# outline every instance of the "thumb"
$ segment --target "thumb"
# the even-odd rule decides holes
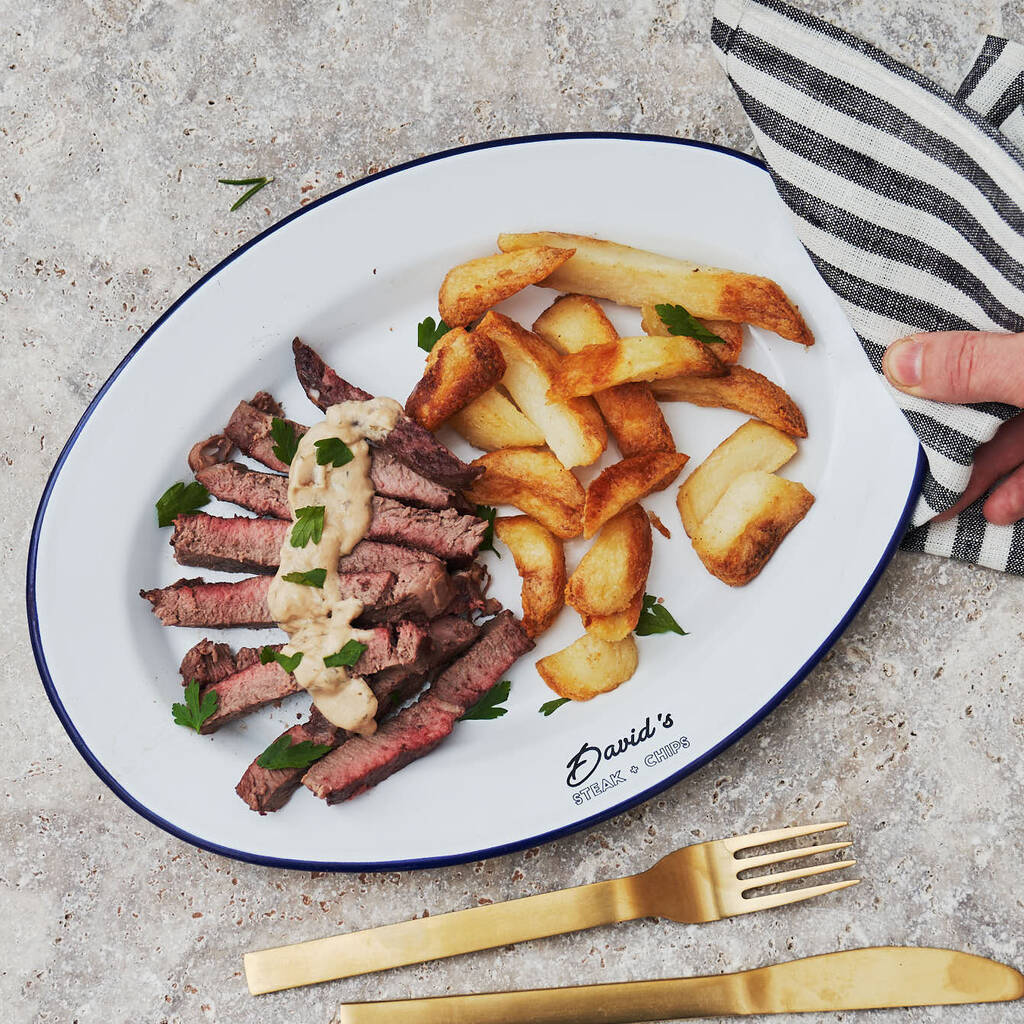
[[[883,361],[884,374],[896,388],[908,394],[950,403],[999,402],[1024,407],[1024,333],[1010,334],[990,332],[965,331],[914,334],[896,341],[887,349]]]

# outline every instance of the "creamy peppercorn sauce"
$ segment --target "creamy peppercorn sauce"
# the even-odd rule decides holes
[[[289,638],[283,653],[304,655],[293,673],[299,685],[308,690],[321,713],[336,726],[368,736],[376,730],[377,701],[366,681],[342,667],[328,668],[323,660],[339,651],[349,640],[364,641],[367,633],[351,625],[363,610],[359,600],[340,598],[338,563],[365,536],[371,519],[374,490],[370,477],[370,455],[367,436],[378,440],[391,432],[403,411],[399,403],[386,397],[365,401],[349,401],[330,406],[323,421],[313,426],[301,439],[289,471],[288,501],[294,522],[297,509],[318,505],[325,507],[321,541],[294,548],[291,544],[291,530],[282,545],[279,570],[269,589],[268,603],[271,614]],[[337,438],[350,447],[354,458],[342,467],[317,463],[316,441]],[[327,572],[323,588],[283,580],[286,574],[322,568]]]

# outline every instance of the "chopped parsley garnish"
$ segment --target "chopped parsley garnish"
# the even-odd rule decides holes
[[[172,715],[175,723],[190,728],[199,733],[203,724],[216,712],[219,704],[219,693],[215,690],[207,691],[200,701],[199,692],[199,685],[197,679],[192,679],[187,685],[184,692],[185,700],[184,704],[178,702],[172,703]]]
[[[689,635],[679,625],[657,597],[645,593],[643,599],[641,613],[635,630],[636,636],[645,636],[669,632],[673,632],[681,636]]]
[[[218,179],[218,183],[234,186],[252,186],[230,207],[231,213],[239,208],[264,187],[275,180],[274,177],[261,176],[256,178],[238,179]]]
[[[452,329],[442,319],[435,324],[434,318],[428,316],[418,324],[418,347],[429,353],[440,338]]]
[[[178,482],[170,486],[156,502],[156,507],[159,528],[171,526],[176,516],[185,513],[191,513],[208,504],[211,499],[208,491],[198,480],[187,484]]]
[[[461,718],[462,721],[469,720],[484,720],[498,718],[506,714],[508,709],[500,706],[508,699],[511,685],[510,680],[502,680],[485,693]]]
[[[316,460],[319,465],[332,465],[337,468],[345,465],[354,459],[354,454],[345,442],[338,438],[331,437],[315,441],[314,446],[316,450]]]
[[[273,417],[270,432],[271,436],[275,443],[272,450],[274,455],[283,463],[290,465],[297,451],[298,441],[294,428],[291,423],[277,417]]]
[[[356,664],[368,646],[356,640],[352,639],[345,643],[341,649],[336,653],[323,658],[324,665],[328,668],[351,667]]]
[[[538,710],[543,716],[547,717],[554,713],[559,708],[565,704],[570,702],[570,698],[562,698],[554,699],[543,704]]]
[[[494,524],[497,512],[496,508],[484,505],[476,505],[476,516],[488,523],[479,550],[484,551],[489,550],[495,553],[497,557],[501,558],[501,554],[497,550],[494,545]]]
[[[281,577],[283,581],[322,589],[326,579],[326,569],[322,568],[316,568],[305,572],[298,571],[285,574]]]
[[[300,651],[290,656],[286,655],[270,646],[263,646],[260,651],[260,660],[261,664],[267,664],[276,661],[287,673],[291,674],[298,666],[303,658],[303,652]]]
[[[292,528],[290,539],[291,546],[295,548],[301,548],[306,546],[311,539],[315,545],[319,543],[322,537],[324,524],[325,506],[306,506],[295,510],[296,521]]]
[[[273,741],[264,752],[257,757],[256,762],[260,767],[272,770],[295,769],[305,769],[329,752],[333,747],[329,744],[315,744],[308,740],[293,743],[291,737],[285,734]]]
[[[706,343],[726,344],[725,340],[715,334],[702,324],[681,305],[665,304],[656,304],[655,309],[660,318],[673,336],[687,336]]]

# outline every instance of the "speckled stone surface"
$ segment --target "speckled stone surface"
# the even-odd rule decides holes
[[[7,625],[0,636],[0,1017],[6,1022],[329,1022],[341,999],[407,996],[724,971],[844,947],[894,942],[959,947],[1024,965],[1024,913],[1020,845],[1024,823],[1023,580],[949,562],[898,554],[869,602],[825,661],[771,718],[707,767],[652,802],[579,836],[492,861],[412,874],[314,875],[253,867],[197,851],[154,828],[119,802],[81,761],[48,705],[34,667],[25,624],[22,571],[35,504],[61,446],[98,387],[141,333],[180,292],[253,234],[315,197],[375,170],[461,143],[547,131],[603,129],[686,135],[751,151],[750,131],[708,45],[709,2],[416,2],[311,4],[274,0],[249,5],[113,0],[50,4],[0,1],[3,43],[0,94],[0,611]],[[649,920],[255,1000],[246,994],[240,963],[244,950],[497,901],[640,869],[681,844],[752,828],[839,816],[850,817],[865,884],[827,902],[695,928]],[[1023,33],[1020,5],[989,0],[815,0],[804,5],[876,43],[948,87],[957,83],[984,32]],[[1024,1021],[1021,1007],[995,1006],[827,1019],[985,1022]],[[236,214],[216,177],[275,174],[277,181]]]

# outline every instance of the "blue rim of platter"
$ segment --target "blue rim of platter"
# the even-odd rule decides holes
[[[892,557],[910,521],[926,465],[923,449],[919,449],[915,472],[904,509],[876,567],[842,619],[795,674],[758,711],[705,754],[643,792],[581,820],[562,827],[505,844],[452,855],[393,861],[355,862],[310,861],[255,854],[208,841],[183,830],[135,799],[105,768],[76,729],[57,692],[47,664],[41,640],[36,600],[36,568],[41,527],[55,482],[87,421],[112,384],[153,333],[186,301],[240,255],[293,220],[368,183],[428,163],[476,151],[541,142],[590,139],[652,142],[711,150],[746,162],[768,173],[765,163],[751,156],[713,143],[649,134],[614,132],[568,132],[543,134],[494,140],[455,148],[427,155],[382,171],[338,189],[287,216],[249,240],[193,284],[151,326],[120,362],[86,409],[61,452],[43,490],[32,529],[27,562],[26,597],[28,624],[34,657],[49,700],[74,745],[93,771],[122,801],[147,820],[177,838],[199,848],[234,859],[260,865],[293,869],[347,872],[424,869],[464,863],[520,851],[581,831],[645,802],[707,764],[766,717],[801,683],[847,627],[875,586]]]

